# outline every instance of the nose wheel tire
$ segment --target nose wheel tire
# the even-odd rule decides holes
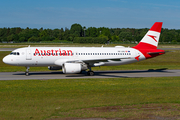
[[[25,75],[28,76],[29,76],[29,72],[25,72]]]
[[[88,73],[88,76],[94,76],[94,72],[92,71],[88,71],[87,75]]]
[[[25,75],[28,76],[29,76],[29,71],[30,67],[27,66],[26,69]]]

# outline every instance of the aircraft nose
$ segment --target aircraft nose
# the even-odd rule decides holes
[[[9,64],[10,63],[10,59],[9,56],[5,56],[3,59],[3,61],[4,63]]]

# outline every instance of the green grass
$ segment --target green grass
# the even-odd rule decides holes
[[[116,66],[107,66],[95,67],[91,69],[95,71],[104,70],[134,70],[139,69],[139,70],[156,69],[166,68],[171,69],[180,69],[180,52],[179,50],[175,50],[172,52],[167,52],[166,54],[150,59],[135,63],[131,64]],[[25,67],[14,66],[8,65],[3,63],[2,60],[4,56],[10,53],[11,52],[4,52],[0,51],[0,60],[0,72],[12,72],[21,71],[25,71]],[[49,71],[47,67],[31,67],[30,69],[30,73],[32,71]]]
[[[149,118],[150,116],[155,117],[169,118],[178,117],[180,114],[180,77],[160,77],[158,78],[128,78],[94,79],[78,79],[44,80],[34,80],[4,81],[0,81],[0,117],[2,120],[11,119],[15,120],[24,119],[24,120],[31,119],[39,120],[44,119],[51,119],[51,120],[56,118],[60,119],[71,118],[135,118],[133,119]]]

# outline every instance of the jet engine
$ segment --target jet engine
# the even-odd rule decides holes
[[[63,73],[79,73],[84,70],[87,70],[87,65],[86,64],[78,63],[64,63],[62,67]]]
[[[48,66],[48,69],[51,70],[59,70],[63,68],[60,66]]]

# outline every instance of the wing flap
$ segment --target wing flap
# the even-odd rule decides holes
[[[131,57],[125,57],[121,58],[96,58],[86,59],[82,59],[83,62],[106,62],[110,60],[115,61],[120,61],[122,59],[131,59]]]

